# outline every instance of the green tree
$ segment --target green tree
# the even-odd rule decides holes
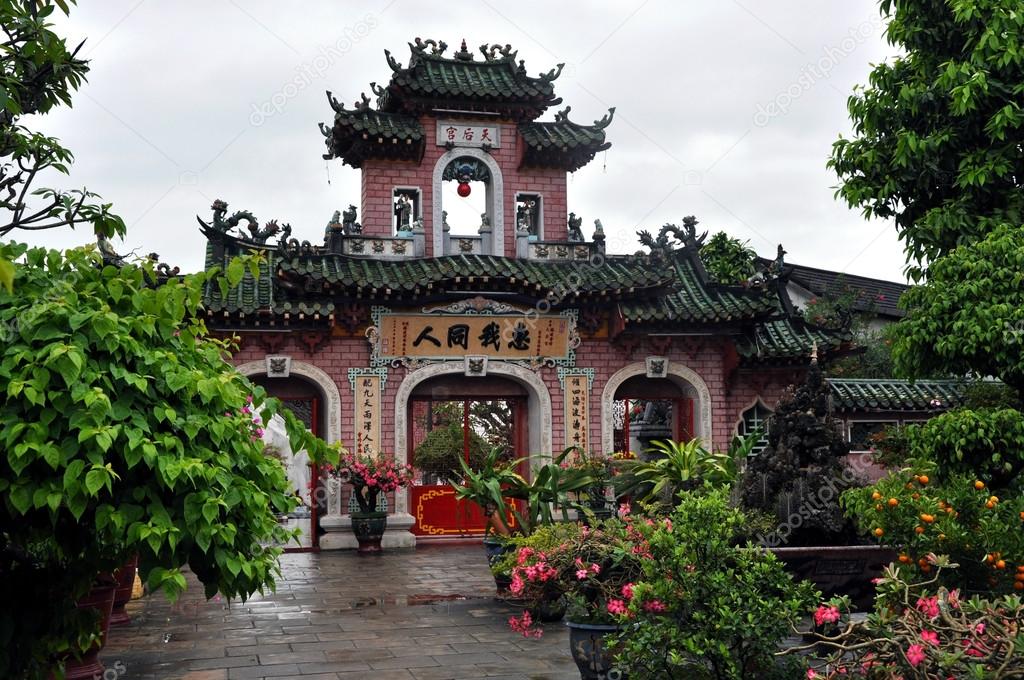
[[[74,156],[56,139],[32,130],[21,122],[27,117],[44,115],[60,105],[71,106],[71,94],[81,86],[89,69],[87,62],[77,56],[82,44],[70,51],[64,39],[52,31],[50,20],[57,8],[66,15],[73,0],[0,0],[0,28],[4,47],[0,52],[0,238],[17,229],[35,231],[86,223],[97,233],[107,237],[124,234],[125,226],[121,218],[111,212],[111,204],[96,202],[99,197],[86,189],[66,190],[33,187],[37,178],[52,171],[67,175]],[[0,285],[11,289],[15,268],[10,260],[0,259]]]
[[[749,246],[749,242],[730,237],[724,232],[718,232],[701,246],[699,254],[701,261],[711,278],[717,282],[729,285],[740,285],[756,274],[756,253]]]
[[[886,38],[904,54],[873,68],[867,87],[859,88],[848,101],[855,137],[836,141],[830,163],[841,179],[838,194],[867,215],[893,219],[905,246],[910,274],[917,284],[901,300],[909,315],[895,328],[894,359],[897,371],[911,378],[935,372],[997,376],[1020,392],[1024,387],[1024,297],[1020,272],[1024,259],[1024,192],[1021,185],[1024,174],[1024,112],[1020,109],[1024,87],[1024,15],[1018,0],[881,0],[881,11],[889,20]]]
[[[209,338],[198,313],[204,287],[217,272],[162,279],[151,262],[113,266],[105,262],[94,246],[61,252],[0,243],[0,256],[14,263],[19,283],[12,293],[0,288],[0,451],[0,602],[0,678],[47,677],[57,653],[85,648],[96,623],[73,608],[100,573],[109,572],[137,552],[142,577],[153,591],[163,589],[172,597],[186,586],[181,570],[186,564],[205,586],[206,596],[245,597],[274,585],[280,543],[290,538],[275,519],[296,504],[280,461],[264,455],[255,412],[266,422],[275,406],[225,360],[228,344]],[[315,460],[323,460],[329,451],[282,409],[293,433],[293,449],[305,448]],[[235,284],[242,276],[242,262],[231,264],[227,276]]]

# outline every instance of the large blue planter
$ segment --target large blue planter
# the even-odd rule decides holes
[[[615,650],[610,648],[606,638],[619,632],[619,627],[614,625],[577,623],[572,621],[565,621],[570,630],[570,651],[580,673],[581,680],[625,680],[626,674],[615,668],[614,655]]]

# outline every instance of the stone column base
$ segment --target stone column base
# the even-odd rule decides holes
[[[322,527],[327,533],[321,536],[319,542],[321,550],[357,549],[358,544],[351,530],[351,515],[329,515],[321,518],[320,523]],[[381,543],[383,549],[408,548],[416,548],[416,538],[409,530],[416,520],[408,513],[396,513],[388,516],[387,527]]]

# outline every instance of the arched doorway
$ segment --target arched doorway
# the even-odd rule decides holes
[[[475,504],[456,500],[452,483],[462,478],[460,459],[475,468],[487,454],[496,449],[501,460],[510,462],[525,455],[527,438],[528,390],[509,378],[496,377],[474,380],[452,375],[434,377],[417,385],[408,398],[408,439],[415,479],[410,491],[410,509],[415,521],[410,531],[419,536],[465,536],[482,534],[486,527],[485,517]],[[528,475],[528,465],[521,471]]]
[[[315,434],[330,442],[338,441],[340,429],[340,396],[334,383],[327,374],[314,366],[292,360],[289,377],[267,377],[265,361],[252,361],[236,367],[238,371],[266,390],[269,395],[276,398]],[[266,426],[273,440],[284,453],[282,460],[296,493],[302,500],[301,506],[288,516],[279,519],[286,527],[300,530],[299,543],[283,546],[286,551],[314,551],[319,549],[320,519],[326,512],[325,495],[318,492],[320,473],[316,466],[310,464],[304,452],[291,453],[285,432],[273,433],[271,425]]]
[[[649,448],[652,442],[661,440],[688,441],[694,438],[695,427],[694,418],[695,393],[685,387],[666,379],[635,376],[620,384],[615,393],[613,404],[613,447],[615,451],[632,451],[638,454]]]
[[[681,441],[700,439],[706,448],[712,445],[710,392],[700,376],[681,364],[670,363],[665,377],[648,377],[646,363],[638,362],[624,367],[611,376],[605,385],[602,395],[602,442],[605,451],[631,450],[638,454],[645,450],[651,441],[666,439]]]

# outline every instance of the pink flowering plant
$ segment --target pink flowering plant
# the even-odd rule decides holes
[[[371,513],[377,510],[381,493],[387,493],[407,486],[413,480],[413,471],[410,465],[398,465],[392,458],[358,454],[342,450],[338,465],[328,467],[328,473],[343,483],[352,484],[353,494],[362,513]]]
[[[512,539],[517,548],[493,568],[511,574],[510,593],[525,605],[526,611],[522,616],[510,619],[510,627],[528,637],[540,637],[537,614],[545,605],[564,598],[568,619],[581,623],[615,623],[619,614],[625,610],[625,594],[642,573],[641,555],[635,551],[627,533],[627,523],[617,519],[610,519],[590,527],[575,523],[560,523],[539,528],[531,536]]]
[[[959,567],[946,558],[933,555],[927,557],[934,570],[930,579],[919,581],[908,578],[912,572],[898,565],[890,565],[877,583],[876,611],[860,622],[845,620],[841,628],[830,634],[821,635],[815,643],[785,650],[784,655],[811,651],[819,657],[812,660],[805,672],[807,678],[824,680],[912,678],[928,679],[973,678],[989,680],[1024,677],[1024,603],[1019,596],[1010,595],[995,599],[963,598],[960,590],[944,588],[941,572]],[[821,605],[816,612],[840,613],[835,605],[849,606],[845,603],[832,602]]]

